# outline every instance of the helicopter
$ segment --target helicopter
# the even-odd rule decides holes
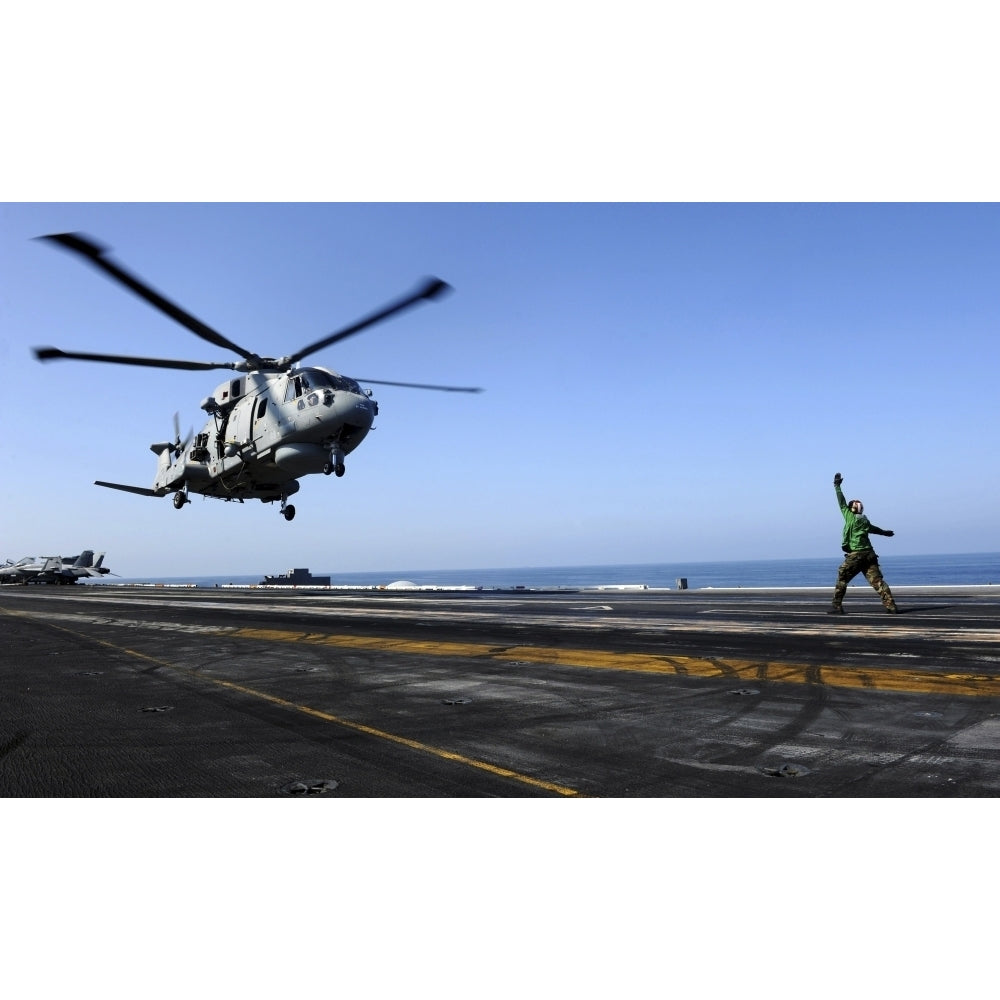
[[[323,367],[298,367],[304,358],[421,303],[439,298],[451,288],[438,278],[426,278],[416,289],[354,323],[291,354],[276,358],[261,356],[234,343],[168,299],[110,258],[108,249],[82,233],[64,233],[38,237],[81,257],[203,340],[241,356],[239,361],[205,362],[65,351],[52,347],[33,348],[34,357],[43,362],[64,359],[194,371],[226,369],[236,373],[199,404],[209,417],[200,432],[181,439],[177,413],[174,417],[174,439],[149,445],[158,460],[152,488],[95,480],[95,485],[151,497],[173,496],[174,508],[181,510],[193,494],[241,503],[256,498],[267,504],[279,501],[282,516],[291,522],[296,508],[287,500],[299,490],[299,478],[312,474],[344,476],[346,456],[363,443],[379,410],[371,389],[362,389],[360,382],[448,392],[479,393],[479,388],[352,378]]]

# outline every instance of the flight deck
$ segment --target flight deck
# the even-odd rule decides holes
[[[828,615],[830,589],[761,590],[397,591],[358,589],[183,588],[101,585],[0,587],[0,648],[4,695],[0,703],[0,796],[71,797],[885,797],[996,796],[1000,790],[1000,587],[894,587],[901,614],[888,616],[870,590],[850,588],[843,617]]]

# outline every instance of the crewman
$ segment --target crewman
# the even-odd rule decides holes
[[[840,509],[844,519],[844,526],[841,546],[846,556],[839,568],[830,614],[844,614],[843,601],[849,582],[859,573],[863,573],[870,584],[878,594],[887,613],[897,614],[898,610],[892,594],[880,571],[877,555],[869,539],[869,532],[891,537],[895,535],[893,531],[883,529],[871,523],[863,513],[863,503],[859,500],[845,501],[841,486],[843,478],[839,471],[834,478],[834,486]]]

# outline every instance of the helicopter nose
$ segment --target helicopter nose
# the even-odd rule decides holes
[[[339,411],[345,419],[358,423],[362,423],[367,427],[371,427],[376,411],[375,402],[365,395],[360,393],[341,393],[341,399],[337,400],[340,404]]]
[[[341,445],[345,452],[349,452],[358,445],[372,427],[377,410],[376,404],[367,396],[361,393],[338,391],[324,399],[325,425],[338,435]]]

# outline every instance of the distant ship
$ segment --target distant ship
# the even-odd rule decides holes
[[[313,576],[307,568],[292,568],[285,574],[273,575],[266,575],[259,585],[266,586],[330,586],[331,580],[330,576],[324,577]]]

